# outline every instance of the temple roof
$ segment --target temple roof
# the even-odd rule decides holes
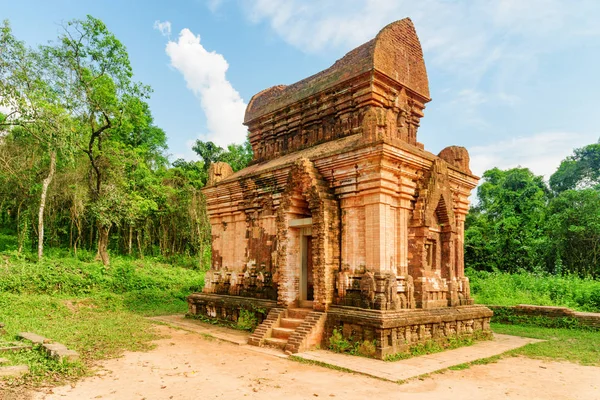
[[[273,86],[254,95],[250,101],[246,110],[244,123],[248,124],[255,119],[280,109],[367,72],[376,70],[386,75],[408,89],[429,100],[429,91],[427,75],[421,46],[413,24],[409,17],[387,25],[379,32],[375,38],[354,49],[337,61],[329,68],[307,78],[288,86],[284,85]]]

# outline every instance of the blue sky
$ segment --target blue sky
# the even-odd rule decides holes
[[[56,38],[61,22],[90,14],[103,20],[111,31],[127,46],[137,80],[150,85],[154,90],[150,103],[156,124],[167,132],[171,158],[194,158],[191,146],[195,139],[212,140],[222,145],[243,140],[246,129],[240,125],[246,103],[258,91],[277,84],[290,84],[326,68],[350,50],[375,36],[380,29],[388,23],[408,16],[412,18],[423,46],[432,100],[428,105],[418,134],[426,149],[435,153],[452,144],[466,146],[471,154],[473,172],[479,174],[494,166],[506,168],[522,165],[548,177],[573,148],[596,142],[600,137],[600,1],[588,0],[211,0],[148,1],[126,0],[89,1],[85,0],[19,1],[0,0],[0,19],[9,18],[16,36],[32,46]]]

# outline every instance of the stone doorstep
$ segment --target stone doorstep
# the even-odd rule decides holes
[[[35,344],[39,344],[52,343],[52,340],[36,334],[31,332],[21,332],[19,333],[18,333],[17,337],[23,340],[27,340]]]
[[[0,377],[18,377],[28,373],[30,368],[26,365],[17,365],[15,366],[10,366],[0,367]]]
[[[79,360],[79,353],[73,350],[68,349],[67,347],[62,344],[58,343],[48,343],[42,345],[46,352],[49,357],[61,362],[64,361],[69,361],[71,362]]]

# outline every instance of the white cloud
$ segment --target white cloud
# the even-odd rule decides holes
[[[213,12],[215,12],[224,4],[226,0],[207,0],[207,5],[209,9]]]
[[[589,144],[594,143],[598,140],[598,135],[567,132],[547,132],[525,137],[517,137],[483,146],[477,146],[469,148],[472,172],[480,177],[487,170],[495,167],[506,169],[519,166],[528,168],[537,175],[543,175],[547,180],[554,173],[563,159],[572,154],[574,148],[582,147]]]
[[[154,29],[158,30],[164,36],[165,36],[169,37],[171,33],[171,25],[170,21],[166,21],[162,22],[158,20],[157,19],[154,23]]]
[[[229,66],[223,55],[213,51],[209,52],[201,45],[200,35],[195,35],[188,29],[182,29],[177,41],[169,41],[166,47],[166,52],[171,61],[171,65],[183,75],[188,87],[200,101],[201,107],[205,115],[208,132],[201,135],[201,140],[209,140],[221,146],[225,146],[232,143],[242,143],[246,138],[247,130],[242,124],[246,105],[244,101],[226,78],[226,72]]]
[[[460,1],[434,0],[345,0],[342,8],[338,0],[256,0],[242,3],[249,19],[255,23],[267,23],[282,39],[304,51],[313,52],[337,48],[350,49],[370,39],[386,24],[405,17],[411,17],[416,25],[424,50],[432,55],[438,62],[456,64],[462,60],[476,58],[485,63],[488,57],[497,58],[498,45],[489,45],[499,37],[505,40],[513,36],[529,41],[541,38],[547,42],[556,42],[548,36],[564,37],[576,34],[598,32],[595,20],[588,17],[591,13],[600,9],[600,4],[594,0],[579,0],[576,5],[560,0],[491,0],[474,2],[470,0]],[[208,0],[213,10],[219,6],[221,0]]]

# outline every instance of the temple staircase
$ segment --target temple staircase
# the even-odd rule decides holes
[[[255,346],[279,348],[289,354],[305,351],[320,344],[322,339],[326,317],[326,313],[313,310],[312,308],[273,308],[269,313],[267,317],[262,324],[258,326],[254,332],[249,338],[248,343]]]

